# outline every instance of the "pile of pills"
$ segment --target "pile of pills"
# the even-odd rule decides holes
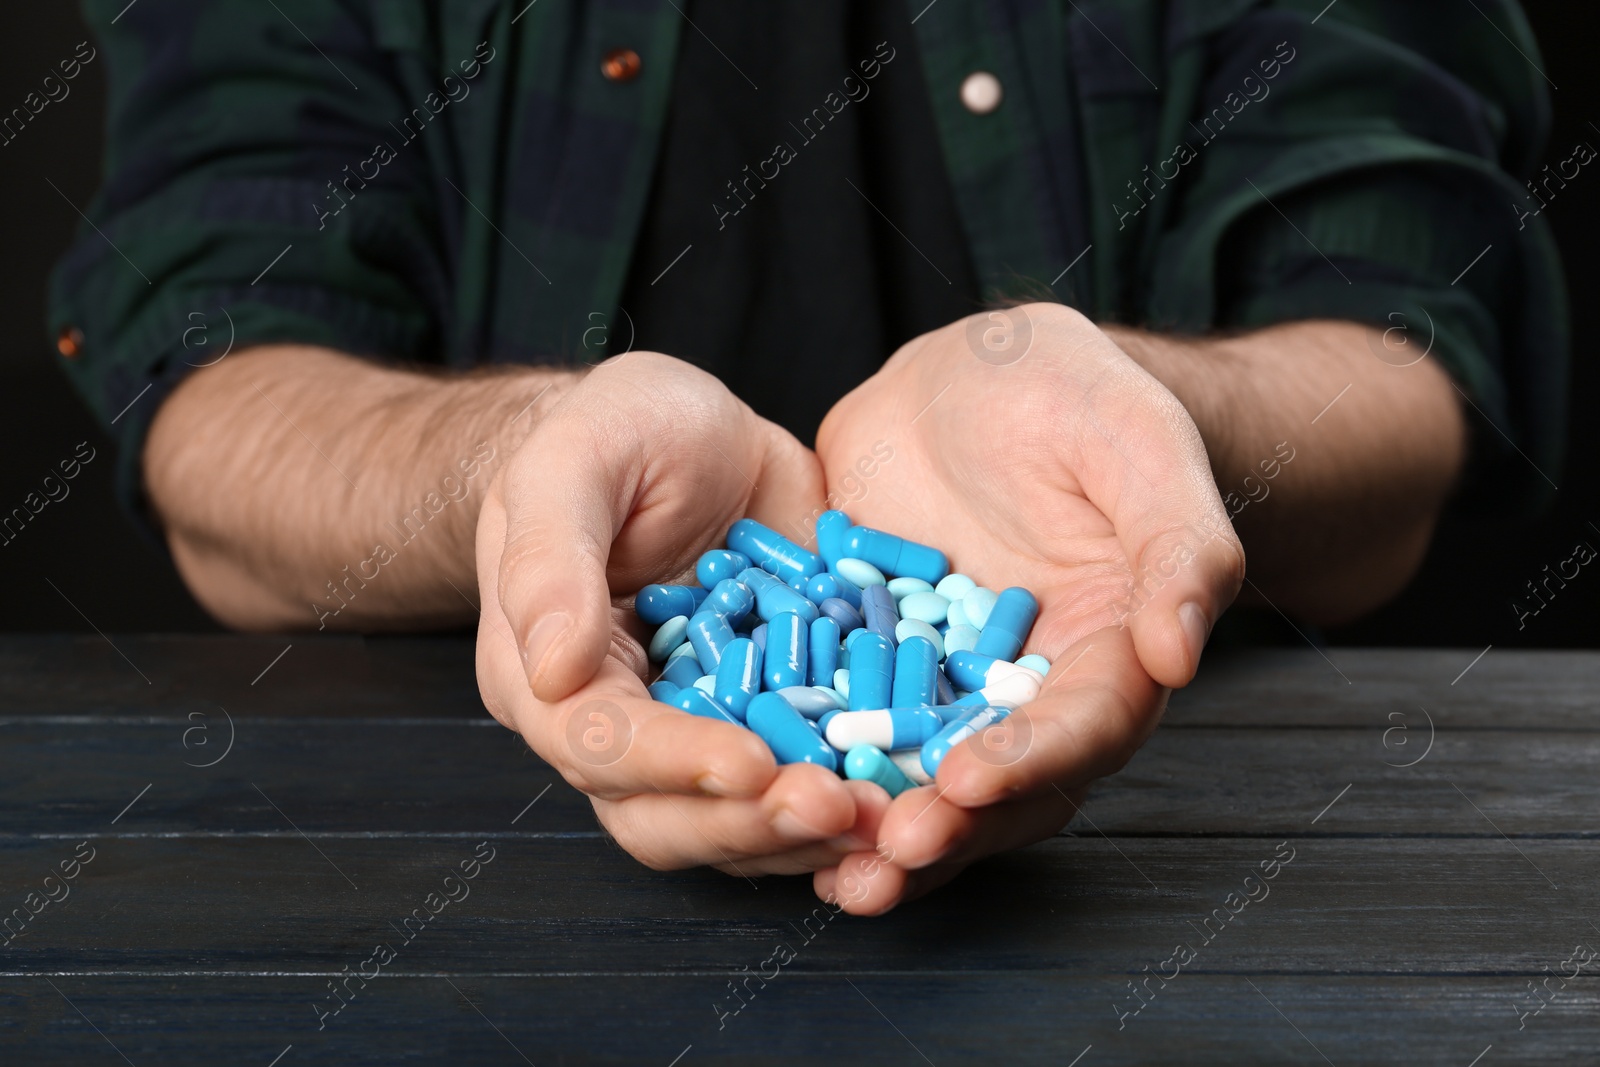
[[[949,750],[1036,697],[1051,663],[1039,655],[1018,657],[1039,610],[1037,599],[1022,587],[994,592],[951,570],[942,551],[852,522],[842,511],[827,511],[816,520],[818,555],[751,519],[739,520],[727,534],[727,549],[706,552],[696,565],[697,586],[652,585],[640,590],[635,603],[640,620],[657,628],[649,645],[650,658],[665,665],[649,692],[659,702],[750,729],[765,741],[780,764],[809,762],[881,785],[891,796],[931,781]]]

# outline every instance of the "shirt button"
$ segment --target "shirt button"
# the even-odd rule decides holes
[[[984,71],[979,71],[968,75],[963,81],[960,88],[960,98],[964,106],[972,113],[982,115],[991,113],[999,106],[1003,98],[1003,90],[999,79],[991,73]]]
[[[68,360],[75,359],[81,354],[84,342],[84,336],[81,330],[75,326],[67,326],[62,329],[58,336],[56,346],[60,355]]]
[[[608,80],[621,83],[635,80],[642,68],[642,61],[637,52],[629,48],[619,48],[607,52],[602,60],[601,69],[603,76]]]

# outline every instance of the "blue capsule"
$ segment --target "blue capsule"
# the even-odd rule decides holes
[[[780,765],[805,762],[817,764],[829,770],[837,770],[838,760],[833,750],[806,719],[777,693],[763,692],[753,699],[747,711],[747,726],[766,742]]]
[[[861,605],[862,590],[848,580],[831,573],[823,573],[809,579],[805,593],[812,602],[819,605],[825,600],[831,598],[843,599],[853,607],[859,609]]]
[[[815,686],[831,686],[834,672],[838,667],[841,634],[838,622],[824,615],[810,623],[807,645],[807,684]]]
[[[702,668],[708,671],[715,671],[720,663],[723,651],[729,643],[735,640],[735,635],[725,618],[713,611],[700,611],[690,619],[688,630],[689,641]]]
[[[674,585],[649,585],[640,590],[635,599],[635,610],[641,620],[649,625],[658,626],[679,615],[693,616],[708,592],[705,588]]]
[[[774,576],[756,568],[750,568],[740,573],[739,580],[752,589],[756,602],[756,612],[762,620],[770,623],[773,617],[784,612],[794,612],[808,623],[818,617],[818,607]]]
[[[679,691],[671,703],[675,706],[694,715],[718,720],[737,725],[743,725],[730,712],[701,689],[691,686]]]
[[[935,704],[937,686],[938,660],[935,646],[923,637],[913,636],[900,643],[896,651],[892,689],[891,707],[906,707]]]
[[[836,622],[843,634],[848,634],[863,627],[865,623],[860,613],[847,602],[841,599],[829,598],[819,606],[819,611]]]
[[[885,637],[893,648],[897,644],[896,628],[901,620],[892,595],[885,586],[871,586],[862,590],[862,614],[866,628]]]
[[[837,561],[847,555],[843,550],[843,541],[845,536],[852,527],[851,519],[843,511],[831,510],[822,513],[815,522],[815,530],[819,552],[827,567],[831,569]]]
[[[982,627],[974,652],[1007,661],[1014,661],[1020,652],[1025,639],[1037,618],[1039,607],[1037,599],[1024,588],[1012,587],[1001,592]]]
[[[893,798],[914,787],[915,783],[880,749],[869,745],[860,745],[849,750],[844,761],[844,774],[849,779],[870,781],[880,786]]]
[[[726,708],[738,719],[743,721],[750,701],[760,690],[762,663],[762,652],[754,642],[746,638],[736,638],[725,647],[715,675],[713,695],[717,702]]]
[[[763,689],[772,691],[805,684],[807,665],[807,627],[797,614],[785,612],[778,615],[769,621],[761,677]]]
[[[711,610],[723,616],[731,626],[736,626],[746,618],[755,605],[755,597],[750,588],[736,578],[727,578],[718,582],[709,592],[701,606],[700,611]]]
[[[809,578],[825,569],[820,557],[754,520],[746,518],[735,523],[727,535],[728,547],[747,556],[753,564],[787,582],[796,577]]]
[[[849,682],[849,707],[851,711],[872,710],[886,708],[891,705],[894,651],[888,640],[882,635],[868,630],[853,644],[851,651]]]
[[[854,526],[844,535],[842,543],[843,555],[868,561],[889,576],[919,578],[934,586],[949,574],[948,560],[943,553],[931,547],[890,534],[863,526]]]
[[[924,744],[921,750],[921,763],[924,770],[930,777],[936,776],[938,768],[950,750],[978,732],[1002,720],[1012,712],[1009,707],[974,705],[943,727],[938,734]]]
[[[648,692],[654,700],[664,703],[672,703],[674,697],[681,691],[681,687],[668,680],[663,679],[655,682],[648,686]]]
[[[729,578],[736,578],[739,573],[751,566],[751,560],[743,553],[722,549],[706,551],[698,560],[696,566],[696,577],[700,584],[707,589],[712,589],[719,581]]]

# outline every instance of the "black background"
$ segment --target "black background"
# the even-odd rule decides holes
[[[0,513],[11,510],[86,439],[100,452],[60,503],[52,503],[10,543],[0,546],[1,629],[63,631],[160,631],[216,629],[183,588],[164,553],[141,538],[112,500],[113,450],[65,379],[43,327],[47,273],[81,221],[73,205],[86,206],[98,185],[104,105],[104,62],[88,65],[66,100],[52,104],[12,143],[0,149],[0,211],[5,219],[0,250],[0,451]],[[1569,557],[1577,540],[1600,543],[1595,406],[1600,387],[1589,346],[1600,331],[1594,251],[1600,232],[1600,178],[1582,175],[1545,212],[1561,246],[1573,308],[1573,376],[1568,454],[1554,508],[1537,520],[1460,525],[1441,531],[1422,573],[1396,602],[1358,625],[1327,635],[1336,643],[1418,645],[1588,647],[1600,645],[1600,579],[1587,568],[1520,630],[1511,603],[1543,569]],[[1589,6],[1564,0],[1531,0],[1524,5],[1543,49],[1543,68],[1554,84],[1555,123],[1545,161],[1564,159],[1578,140],[1600,141],[1596,87]],[[74,4],[58,3],[14,7],[0,51],[0,110],[9,111],[87,36]],[[1485,22],[1487,47],[1503,45]],[[1479,18],[1464,2],[1462,19]]]

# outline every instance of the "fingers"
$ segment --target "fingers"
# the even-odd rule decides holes
[[[896,865],[912,871],[938,864],[968,864],[984,856],[1021,847],[1052,836],[1071,820],[1078,806],[1068,793],[1049,785],[1029,797],[978,808],[964,808],[952,803],[931,786],[904,793],[883,817],[880,829],[880,854],[891,858]]]
[[[592,681],[558,705],[539,702],[528,690],[520,665],[492,635],[480,642],[479,675],[486,703],[499,707],[497,716],[511,721],[533,749],[575,787],[594,796],[614,798],[658,791],[677,794],[740,797],[759,797],[772,782],[778,770],[770,750],[756,735],[735,725],[693,715],[649,699],[640,681],[619,660],[607,658]]]
[[[1074,351],[1069,360],[1085,391],[1074,473],[1089,499],[1111,519],[1134,578],[1122,622],[1131,628],[1139,656],[1149,674],[1165,687],[1180,687],[1192,679],[1211,628],[1236,595],[1244,577],[1244,553],[1218,493],[1204,443],[1192,418],[1175,396],[1084,318],[1071,313],[1051,319],[1058,342]]]
[[[1168,693],[1147,676],[1128,630],[1112,626],[1089,634],[1058,657],[1037,699],[952,750],[939,767],[937,782],[948,804],[970,808],[1033,794],[1056,784],[1081,785],[1120,770],[1157,727]]]
[[[610,605],[606,571],[611,543],[631,503],[641,447],[620,421],[605,427],[575,416],[575,409],[558,405],[535,429],[503,476],[500,495],[505,506],[492,516],[487,504],[479,522],[480,559],[485,558],[483,540],[497,538],[502,547],[493,595],[502,608],[523,665],[526,683],[541,700],[552,701],[568,696],[593,675],[610,644]]]
[[[855,796],[837,776],[815,765],[793,764],[781,768],[763,795],[745,800],[643,793],[616,801],[596,801],[597,814],[622,847],[651,868],[667,870],[710,864],[724,865],[734,873],[751,876],[769,871],[762,865],[743,866],[752,859],[788,853],[846,835],[857,822]],[[836,862],[843,849],[835,845],[831,852],[821,848],[812,854],[817,862]],[[788,874],[810,869],[792,859]]]
[[[817,871],[813,878],[814,890],[819,898],[835,903],[848,913],[861,916],[879,916],[901,903],[923,895],[950,881],[965,868],[959,863],[942,864],[911,871],[883,858],[881,851],[854,854],[843,859],[837,867]]]

